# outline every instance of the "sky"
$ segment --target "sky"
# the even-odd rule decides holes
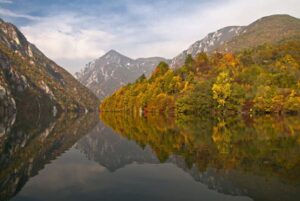
[[[209,33],[226,26],[237,25],[247,25],[264,16],[275,14],[288,14],[300,19],[300,0],[294,0],[171,0],[0,0],[0,17],[6,21],[13,23],[21,30],[28,40],[34,44],[51,59],[73,74],[84,68],[86,63],[98,58],[111,49],[115,50],[129,57],[134,58],[158,56],[172,58],[190,46],[194,42],[203,38]]]

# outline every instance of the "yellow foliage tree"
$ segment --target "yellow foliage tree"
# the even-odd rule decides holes
[[[232,92],[231,87],[232,83],[232,78],[230,78],[229,72],[221,72],[217,77],[216,82],[212,85],[213,99],[215,99],[217,101],[219,109],[220,107],[224,108],[226,103]]]

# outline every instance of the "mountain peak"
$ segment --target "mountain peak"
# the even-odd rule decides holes
[[[259,45],[266,43],[275,43],[287,38],[299,37],[300,31],[300,20],[292,16],[284,14],[275,14],[277,15],[272,15],[260,18],[254,22],[244,28],[243,32],[241,33],[240,37],[235,37],[230,41],[219,48],[219,50],[230,51],[236,52],[245,49],[249,48],[253,48]]]
[[[124,56],[122,54],[117,51],[113,49],[109,50],[105,55],[113,55]]]
[[[120,53],[116,51],[117,50],[112,49],[107,52],[108,53]]]
[[[131,60],[131,59],[127,57],[113,49],[110,50],[97,60],[102,60],[102,59],[106,60],[110,60],[111,62],[115,62],[116,60],[120,60],[121,58],[121,60],[125,59],[127,60]]]
[[[273,15],[265,16],[259,19],[260,20],[275,19],[289,19],[287,18],[292,19],[298,19],[290,15],[286,14],[275,14]]]
[[[299,19],[295,17],[285,14],[277,14],[273,15],[267,16],[261,18],[257,20],[248,26],[259,24],[277,25],[280,25],[288,23],[299,23]]]

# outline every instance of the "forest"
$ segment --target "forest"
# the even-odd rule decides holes
[[[171,69],[166,62],[161,62],[152,73],[149,78],[143,75],[134,82],[122,87],[111,96],[105,99],[99,107],[100,111],[115,111],[147,113],[199,114],[222,115],[247,114],[296,114],[300,112],[300,38],[296,37],[283,40],[275,44],[264,44],[255,48],[247,49],[240,52],[228,52],[208,54],[201,52],[195,57],[188,55],[183,66],[175,69]]]

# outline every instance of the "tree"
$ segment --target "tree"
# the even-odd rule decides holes
[[[152,80],[158,77],[163,75],[169,70],[169,66],[168,64],[164,62],[160,62],[156,68],[155,69],[151,76],[150,80]]]
[[[169,84],[167,92],[169,94],[175,94],[179,92],[183,89],[183,84],[182,80],[180,76],[173,76],[173,77],[170,83]]]
[[[146,74],[142,74],[136,81],[136,83],[140,83],[146,80],[147,79],[145,75]]]
[[[174,97],[168,95],[164,93],[159,93],[148,105],[148,109],[150,109],[150,111],[160,113],[168,113],[174,111]]]
[[[218,108],[225,109],[225,104],[226,106],[227,101],[231,95],[232,92],[231,87],[232,83],[232,79],[230,77],[229,72],[221,72],[217,77],[216,82],[213,84],[212,89],[213,95],[213,99],[217,101],[218,105]]]
[[[271,113],[272,111],[272,99],[274,96],[276,91],[275,87],[267,86],[260,86],[257,91],[256,96],[254,99],[254,110],[259,113]]]
[[[202,52],[198,54],[197,53],[195,60],[196,71],[198,72],[201,71],[205,71],[209,70],[209,60],[207,54],[203,52]]]
[[[211,113],[213,105],[211,86],[210,82],[204,82],[200,83],[196,83],[192,90],[190,90],[187,94],[180,98],[176,101],[176,113],[195,114],[207,114]]]
[[[185,60],[184,66],[186,67],[188,71],[192,71],[194,72],[196,71],[195,66],[195,60],[193,59],[191,54],[188,54]]]
[[[296,94],[295,90],[292,90],[285,103],[284,104],[285,111],[288,113],[295,113],[299,111],[300,111],[300,97]]]
[[[188,70],[186,66],[185,65],[180,68],[176,69],[175,69],[174,73],[175,75],[179,75],[182,79],[182,80],[186,80],[186,79],[188,75]]]
[[[288,54],[277,60],[276,61],[274,66],[276,67],[272,69],[273,73],[274,80],[276,81],[276,84],[280,87],[288,88],[296,85],[297,81],[297,76],[298,78],[300,73],[299,70],[299,65],[291,55]]]

